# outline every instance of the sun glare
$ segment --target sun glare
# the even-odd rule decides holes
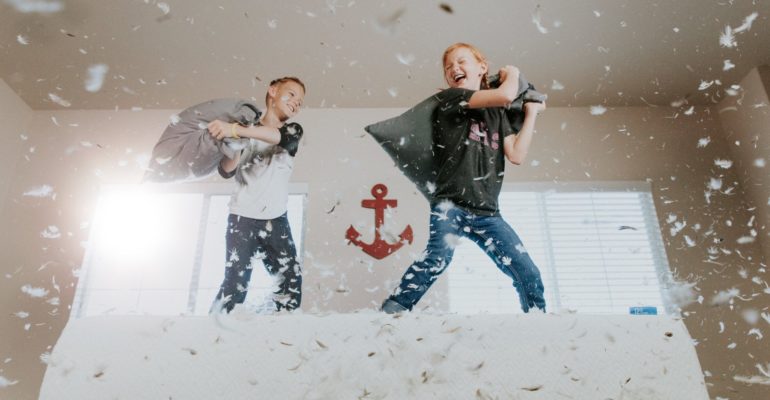
[[[96,213],[96,226],[93,238],[100,250],[108,252],[116,256],[132,258],[156,251],[170,234],[170,227],[162,223],[163,216],[168,214],[170,204],[156,194],[135,191],[129,191],[108,193],[101,198]]]

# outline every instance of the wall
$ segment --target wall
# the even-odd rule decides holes
[[[0,231],[0,243],[7,243],[13,239],[13,229],[5,223],[9,217],[9,209],[14,205],[8,204],[20,198],[11,194],[12,182],[17,179],[17,165],[22,158],[33,153],[34,147],[28,144],[33,135],[29,134],[28,125],[33,115],[33,111],[0,78],[0,221],[4,221],[3,227]],[[3,391],[13,391],[16,384],[8,389],[2,389],[2,377],[7,377],[12,382],[18,379],[12,376],[21,376],[15,364],[24,356],[9,338],[12,331],[18,331],[22,328],[17,318],[12,325],[8,322],[12,317],[8,315],[11,309],[15,309],[16,295],[19,289],[11,283],[24,265],[12,261],[8,254],[9,248],[4,248],[0,260],[0,308],[2,312],[0,318],[0,356],[3,361],[0,365],[0,397],[4,398]],[[36,390],[33,379],[33,385],[28,387]],[[51,341],[53,337],[49,336],[47,340]]]
[[[671,270],[678,279],[696,283],[697,296],[703,296],[702,303],[697,302],[685,308],[685,322],[697,345],[698,354],[707,377],[711,396],[735,399],[762,399],[763,388],[757,385],[750,387],[733,381],[735,375],[759,375],[756,364],[770,361],[770,351],[763,339],[748,333],[755,328],[762,329],[765,325],[753,325],[742,317],[744,311],[763,311],[770,304],[766,292],[767,270],[763,267],[760,247],[755,243],[740,244],[737,239],[750,234],[751,206],[743,198],[743,186],[735,168],[723,169],[714,162],[731,158],[727,142],[722,136],[715,110],[698,108],[689,116],[667,108],[609,110],[605,115],[593,117],[581,109],[557,110],[558,115],[549,114],[539,125],[543,140],[536,142],[536,151],[532,157],[541,161],[542,169],[519,169],[508,177],[513,179],[556,180],[648,180],[652,182],[654,199]],[[712,305],[717,293],[731,289],[739,291],[742,297],[721,305]],[[671,235],[676,222],[687,224],[677,235]],[[721,189],[709,189],[712,178],[721,180]],[[705,137],[710,139],[705,147],[698,147]],[[683,238],[687,234],[694,242],[692,246]]]
[[[23,144],[29,136],[27,129],[27,125],[32,115],[32,111],[11,89],[4,81],[0,78],[0,126],[2,130],[0,137],[0,213],[4,211],[9,186],[14,177],[16,164],[26,150]]]
[[[722,169],[713,160],[731,158],[714,109],[697,107],[691,116],[670,108],[618,108],[594,117],[586,108],[553,108],[542,117],[527,164],[507,168],[507,182],[537,181],[650,180],[669,262],[676,277],[696,284],[695,289],[705,299],[685,307],[686,324],[693,338],[713,396],[752,399],[762,389],[734,382],[733,375],[758,375],[755,364],[770,362],[767,342],[747,333],[754,327],[741,316],[743,309],[761,310],[769,304],[763,292],[767,271],[758,267],[762,257],[758,243],[737,243],[738,238],[749,234],[750,212],[736,168]],[[40,361],[40,355],[50,350],[66,323],[96,197],[100,184],[138,182],[142,173],[140,166],[174,111],[150,110],[142,111],[36,111],[30,125],[30,145],[38,149],[20,164],[16,178],[10,183],[6,229],[14,234],[0,244],[5,260],[0,292],[6,293],[0,314],[3,320],[0,359],[11,358],[0,374],[19,383],[3,389],[12,398],[36,398],[45,366]],[[299,116],[306,133],[297,159],[293,181],[308,183],[308,199],[303,309],[308,312],[345,312],[376,308],[414,257],[421,253],[427,237],[427,203],[395,168],[385,153],[362,131],[366,124],[399,114],[399,109],[308,109]],[[412,225],[416,243],[379,262],[344,241],[345,232],[352,223],[361,228],[373,226],[372,212],[359,206],[375,183],[385,183],[399,204],[393,220],[395,226]],[[442,279],[420,305],[441,311],[447,304],[441,293],[447,282]],[[31,198],[20,196],[26,189],[48,183],[55,187],[56,198]],[[724,305],[710,305],[716,293],[733,288],[739,290],[742,297]],[[19,290],[24,284],[49,290],[43,298],[33,298]],[[62,236],[51,240],[40,236],[55,225]],[[712,178],[722,180],[720,190],[707,190]],[[687,225],[673,236],[671,229],[676,221]],[[13,314],[20,310],[30,313],[24,320]],[[683,235],[690,237],[696,245],[689,246]],[[711,138],[704,148],[697,144]]]
[[[756,221],[754,225],[758,231],[757,240],[763,250],[765,260],[770,259],[770,175],[764,165],[770,163],[770,102],[768,92],[770,85],[770,66],[761,66],[752,70],[739,84],[740,88],[734,96],[725,97],[715,108],[719,113],[719,119],[727,138],[729,147],[747,194],[746,199],[755,209]]]

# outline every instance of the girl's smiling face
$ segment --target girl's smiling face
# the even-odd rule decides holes
[[[446,55],[444,62],[444,68],[445,80],[451,88],[458,87],[473,90],[479,90],[481,86],[482,76],[487,72],[488,68],[486,62],[480,60],[475,56],[471,50],[465,47],[458,47]]]

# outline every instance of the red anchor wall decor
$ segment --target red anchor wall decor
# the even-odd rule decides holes
[[[375,223],[374,240],[370,245],[359,240],[360,234],[351,224],[346,233],[346,238],[349,244],[353,244],[362,248],[363,251],[376,259],[382,259],[396,251],[404,245],[404,242],[412,243],[413,239],[412,227],[409,224],[399,236],[399,240],[396,244],[391,244],[382,239],[380,233],[380,229],[384,223],[384,212],[386,207],[396,208],[398,200],[392,199],[387,200],[383,198],[389,193],[387,187],[383,184],[377,184],[370,190],[375,200],[362,200],[361,204],[363,208],[373,208],[375,211]]]

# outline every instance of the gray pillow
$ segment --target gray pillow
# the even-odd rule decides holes
[[[247,144],[248,139],[227,139],[220,141],[213,139],[206,128],[207,124],[216,119],[247,126],[256,123],[261,113],[255,104],[249,101],[238,99],[215,99],[188,108],[178,114],[178,119],[167,126],[153,150],[149,165],[144,177],[144,181],[157,182],[174,182],[199,179],[204,178],[216,171],[221,159],[225,156],[232,158]]]
[[[520,73],[518,92],[516,99],[506,108],[506,115],[513,130],[518,133],[522,127],[525,115],[523,107],[523,104],[527,102],[545,102],[548,96],[536,91],[534,86],[530,83]],[[489,85],[493,88],[499,87],[500,83],[498,75],[493,75],[488,78]]]
[[[438,168],[434,161],[432,134],[432,121],[435,110],[440,101],[438,95],[433,95],[405,112],[399,116],[369,125],[364,128],[381,146],[393,160],[398,168],[416,185],[418,189],[428,201],[432,201],[433,184],[436,179]],[[534,90],[533,86],[520,75],[519,80],[519,92],[516,99],[510,106],[506,107],[506,115],[516,133],[520,130],[524,119],[523,104],[529,101],[545,101],[546,96]],[[499,78],[494,75],[489,78],[490,86],[499,87]]]

